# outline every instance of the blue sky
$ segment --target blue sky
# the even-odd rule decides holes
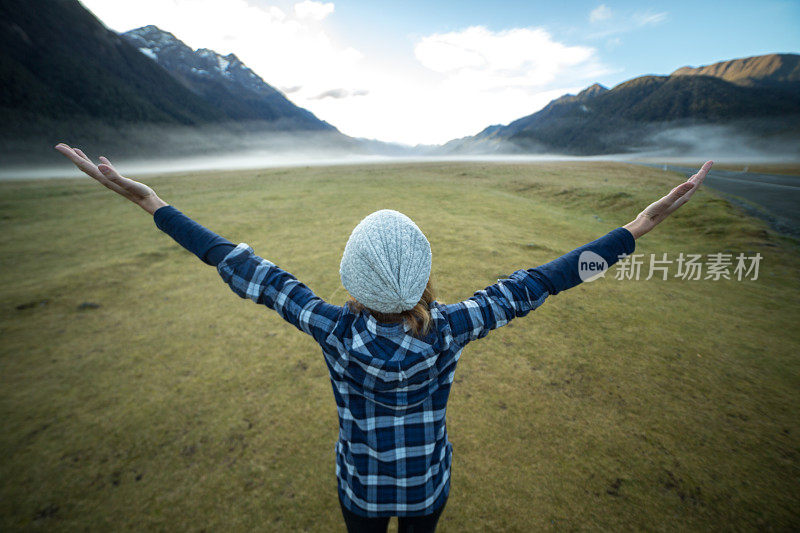
[[[397,47],[411,48],[416,37],[428,34],[454,31],[473,25],[481,25],[495,31],[518,27],[543,27],[568,44],[579,44],[596,47],[601,56],[617,71],[596,80],[609,86],[646,73],[665,74],[685,65],[707,64],[726,59],[779,52],[800,53],[800,0],[634,2],[560,1],[430,1],[412,0],[401,2],[362,1],[336,1],[335,29],[359,48],[377,45],[390,52]],[[635,13],[648,14],[666,13],[664,20],[657,24],[638,26],[631,20]],[[590,13],[602,5],[607,6],[610,17],[604,21],[590,22]]]
[[[235,52],[251,68],[297,103],[351,135],[405,143],[438,143],[477,132],[490,124],[505,123],[538,110],[550,100],[566,92],[574,92],[596,81],[609,87],[642,74],[667,74],[682,66],[707,64],[727,59],[777,52],[800,52],[800,1],[780,0],[710,2],[522,1],[384,1],[190,0],[83,0],[84,4],[110,27],[118,32],[153,23],[195,47],[209,47],[221,53]]]

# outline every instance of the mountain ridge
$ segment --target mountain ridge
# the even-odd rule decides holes
[[[670,129],[712,125],[741,127],[766,141],[770,136],[800,139],[800,79],[799,56],[792,54],[771,54],[764,59],[752,58],[725,61],[672,75],[646,75],[626,80],[609,89],[595,83],[575,95],[567,94],[553,100],[537,112],[517,119],[505,125],[492,125],[475,135],[453,140],[441,146],[438,151],[448,153],[531,153],[550,152],[583,155],[623,153],[658,147],[658,137],[664,142],[662,133]]]
[[[672,72],[670,76],[691,75],[703,75],[721,78],[731,82],[743,85],[794,82],[800,81],[800,55],[794,54],[768,54],[724,61],[698,67],[684,66]]]

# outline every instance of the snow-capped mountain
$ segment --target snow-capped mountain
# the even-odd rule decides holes
[[[293,104],[279,91],[268,84],[233,54],[223,55],[206,48],[194,50],[173,35],[153,25],[148,25],[120,35],[141,52],[164,68],[184,85],[232,118],[240,120],[263,120],[279,122],[282,129],[323,130],[336,131],[333,126],[316,118],[312,113]]]

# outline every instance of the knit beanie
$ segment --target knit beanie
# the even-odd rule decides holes
[[[400,212],[386,209],[374,212],[363,219],[353,230],[345,247],[340,266],[340,276],[345,289],[359,302],[368,308],[383,313],[396,313],[413,308],[421,298],[430,276],[432,256],[430,244],[422,232],[412,220]]]

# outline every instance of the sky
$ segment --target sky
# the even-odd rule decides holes
[[[478,132],[490,125],[507,123],[537,111],[553,99],[597,82],[609,87],[644,74],[667,74],[684,65],[698,66],[734,58],[771,53],[800,53],[800,0],[719,1],[675,0],[668,2],[615,1],[425,0],[384,1],[378,0],[289,1],[278,0],[80,0],[110,29],[120,32],[151,24],[170,32],[193,48],[209,48],[224,55],[234,53],[250,68],[294,102],[351,136],[405,144],[439,144]]]

